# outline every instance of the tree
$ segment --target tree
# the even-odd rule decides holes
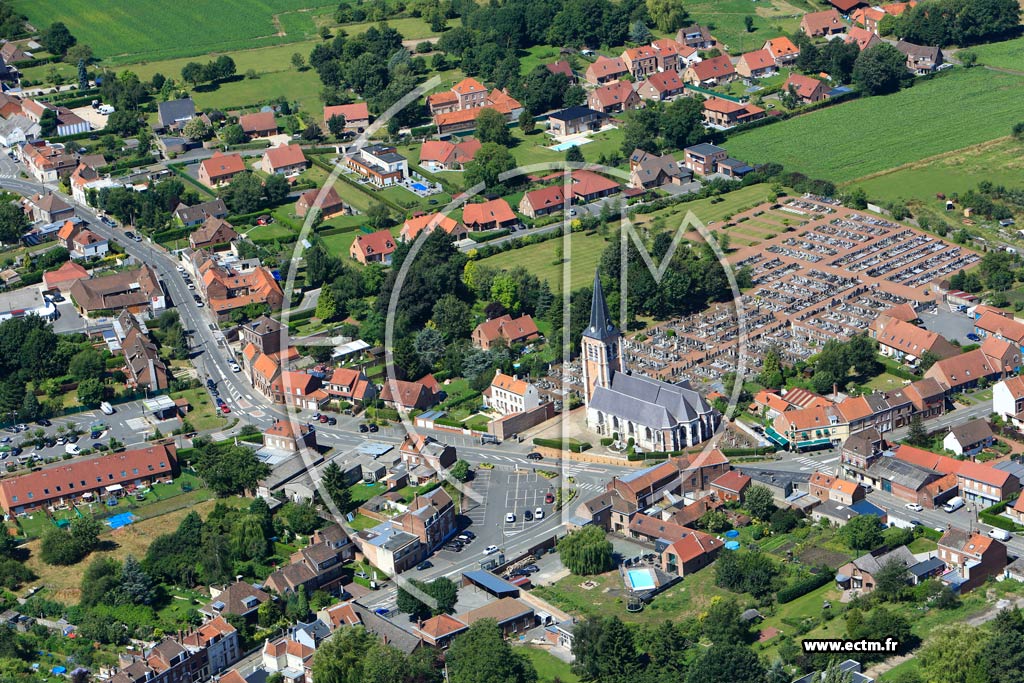
[[[515,160],[508,148],[495,142],[485,142],[476,153],[473,160],[466,165],[465,176],[467,185],[472,186],[482,182],[488,192],[499,190],[502,186],[499,175],[516,167]]]
[[[434,327],[444,338],[449,343],[458,339],[465,338],[469,336],[471,322],[470,309],[468,305],[453,294],[445,294],[434,304],[431,317]]]
[[[888,94],[897,91],[907,76],[906,59],[903,54],[889,43],[882,42],[862,51],[855,61],[852,74],[854,82],[866,93],[870,95]]]
[[[363,668],[367,655],[379,642],[376,636],[361,626],[341,629],[317,648],[312,665],[313,676],[317,683],[361,683],[363,679]]]
[[[196,86],[205,80],[204,66],[196,62],[189,62],[182,68],[181,73],[182,79],[186,82]]]
[[[882,566],[879,572],[875,574],[875,594],[883,600],[892,601],[900,599],[907,590],[908,571],[905,565],[898,560],[892,559]]]
[[[90,562],[82,575],[80,601],[80,606],[89,607],[111,602],[119,586],[121,568],[113,558],[97,557]]]
[[[1019,141],[1024,140],[1024,122],[1018,122],[1012,127],[1011,134],[1014,139]]]
[[[646,6],[648,14],[659,31],[667,33],[672,32],[685,25],[689,18],[682,0],[646,0]]]
[[[705,136],[705,130],[703,123],[703,105],[699,98],[684,97],[677,99],[665,107],[661,119],[661,124],[663,135],[667,143],[678,149],[682,149],[697,143]]]
[[[635,43],[643,44],[651,40],[651,33],[645,22],[641,19],[636,19],[630,26],[630,40]]]
[[[227,55],[222,55],[208,65],[212,77],[207,80],[225,80],[236,74],[236,65],[233,59]]]
[[[882,538],[879,520],[873,515],[868,514],[854,517],[850,520],[839,530],[838,534],[845,544],[852,549],[866,551],[877,547],[881,542]]]
[[[351,502],[351,493],[347,482],[342,471],[336,462],[332,461],[323,471],[321,479],[325,491],[339,510],[344,511],[348,508]]]
[[[306,535],[311,533],[320,525],[320,519],[313,507],[307,503],[287,503],[282,510],[282,515],[287,525],[294,533]]]
[[[714,609],[709,610],[701,625],[702,635],[715,644],[745,643],[751,634],[748,627],[741,619],[741,611],[737,602],[732,599],[727,600],[720,600],[714,605]]]
[[[294,67],[299,71],[303,71],[306,69],[306,65],[304,57],[299,53],[297,52],[292,54],[291,58],[291,62]]]
[[[578,146],[571,146],[566,152],[566,161],[569,162],[582,163],[585,161],[584,156],[581,150]]]
[[[26,390],[21,408],[18,413],[21,420],[26,421],[34,421],[40,416],[41,408],[38,400],[35,395],[34,391]]]
[[[524,654],[516,650],[504,639],[500,630],[494,620],[484,619],[476,622],[465,632],[456,637],[446,654],[450,683],[536,683],[538,679],[536,670]],[[317,678],[317,683],[325,683],[322,679]]]
[[[536,123],[531,112],[524,108],[520,114],[518,120],[518,122],[520,129],[524,135],[531,135],[536,129]]]
[[[925,446],[929,444],[931,440],[928,431],[923,422],[922,417],[918,414],[912,417],[909,425],[908,434],[906,438],[906,442],[912,445],[919,446]]]
[[[467,461],[461,460],[457,460],[455,464],[450,468],[449,473],[454,480],[461,482],[465,482],[469,479],[470,473],[470,467]]]
[[[194,444],[196,453],[193,457],[192,463],[196,472],[218,496],[227,496],[255,490],[259,481],[270,474],[269,466],[259,460],[251,449],[241,446],[226,444],[214,444],[198,438]]]
[[[755,484],[748,489],[745,495],[744,504],[754,517],[765,520],[769,519],[776,508],[771,490],[764,486]]]
[[[121,569],[117,592],[116,603],[123,605],[152,605],[157,595],[156,586],[148,574],[144,571],[139,563],[132,555],[128,555]]]
[[[252,213],[259,210],[263,207],[263,184],[258,176],[251,172],[243,172],[236,175],[229,185],[222,193],[222,197],[229,208],[235,213]]]
[[[444,357],[446,346],[444,338],[438,330],[428,327],[419,332],[415,337],[413,345],[416,353],[422,363],[429,368],[432,368],[440,359]]]
[[[747,647],[738,644],[716,643],[702,652],[688,670],[685,683],[763,683],[765,676],[765,669],[755,653]]]
[[[48,137],[55,134],[59,123],[56,112],[51,109],[45,109],[42,114],[39,121],[40,131],[41,135]]]
[[[337,138],[342,137],[345,133],[346,120],[344,116],[340,114],[334,114],[328,119],[327,123],[328,129],[331,135]]]
[[[632,111],[625,124],[623,138],[620,149],[624,155],[630,155],[636,148],[651,153],[659,153],[657,140],[660,124],[660,111],[656,106]]]
[[[428,605],[422,601],[412,592],[399,585],[396,598],[396,606],[399,611],[409,615],[410,620],[419,620],[424,619],[430,615],[430,609]],[[423,591],[424,583],[414,579],[409,582],[419,590]]]
[[[13,203],[9,202],[0,202],[0,242],[7,244],[11,244],[19,242],[22,236],[29,228],[31,223],[24,211]]]
[[[719,533],[727,530],[732,527],[728,518],[724,511],[718,510],[708,510],[699,520],[697,525],[711,533]]]
[[[321,288],[315,311],[315,317],[323,321],[328,321],[332,320],[336,317],[338,309],[337,304],[333,290],[330,286],[325,286]]]
[[[986,643],[985,639],[980,637],[976,628],[961,623],[939,629],[929,635],[928,640],[919,651],[917,657],[920,661],[922,672],[928,681],[941,681],[945,683],[973,683],[980,680],[993,680],[985,675],[988,664],[984,656]]]
[[[232,552],[235,557],[242,560],[252,560],[263,561],[270,553],[271,547],[266,535],[267,531],[261,518],[253,514],[246,514],[239,517],[233,527],[231,534],[231,542]]]
[[[797,513],[794,510],[788,509],[778,509],[772,513],[770,520],[771,528],[773,533],[787,533],[796,527],[799,521]]]
[[[755,30],[754,25],[753,17],[748,15],[744,17],[744,24],[746,32],[750,33]]]
[[[589,526],[568,534],[558,542],[558,551],[563,564],[573,573],[580,576],[598,574],[608,571],[614,567],[613,551],[611,542],[606,539],[602,529],[593,526]]]
[[[245,133],[241,125],[236,123],[226,126],[220,130],[219,135],[222,141],[229,145],[235,145],[243,143],[246,139]]]
[[[191,140],[206,140],[209,136],[210,132],[204,121],[198,117],[194,117],[188,121],[182,129],[183,135]]]
[[[69,373],[75,380],[82,380],[90,378],[97,378],[102,375],[104,368],[104,362],[99,352],[93,348],[89,347],[75,354],[70,360],[68,368]]]
[[[53,22],[41,35],[39,41],[48,52],[54,55],[60,56],[64,56],[70,48],[76,44],[77,40],[70,32],[68,28],[61,22]]]
[[[85,59],[79,59],[77,62],[77,77],[79,89],[84,90],[88,89],[89,82]]]
[[[76,393],[78,402],[82,405],[94,407],[99,405],[103,400],[105,392],[104,386],[100,380],[96,378],[89,378],[79,382]]]
[[[490,142],[506,147],[510,146],[513,141],[504,116],[499,112],[490,108],[483,108],[476,118],[476,136],[482,144]]]

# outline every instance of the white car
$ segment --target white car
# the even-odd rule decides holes
[[[201,308],[205,307],[204,306],[204,304],[202,301],[199,301],[195,302],[196,307]]]
[[[234,372],[240,372],[241,368],[240,367],[237,363],[232,362],[230,365],[230,369]]]
[[[906,509],[916,512],[920,512],[924,509],[922,505],[915,503],[909,503],[905,505]]]
[[[484,550],[484,555],[489,555],[498,552],[499,548],[495,545],[488,545]]]
[[[534,513],[534,518],[539,521],[540,520],[544,518],[544,512],[543,508],[539,507],[537,507]]]
[[[506,514],[505,518],[505,522],[508,523],[513,523],[516,521],[516,517],[515,513],[511,512],[510,512]]]
[[[65,453],[72,455],[77,455],[81,453],[80,447],[77,444],[69,443],[65,445]]]
[[[191,290],[195,290],[196,288],[194,283],[190,282],[187,285],[187,289]]]

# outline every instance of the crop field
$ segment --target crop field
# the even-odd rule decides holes
[[[735,136],[724,144],[731,156],[755,163],[772,161],[814,177],[843,182],[954,150],[1006,136],[1021,116],[1020,102],[1024,99],[1024,77],[977,68],[969,70],[956,70],[891,96],[866,98],[811,113]]]
[[[855,185],[863,188],[871,199],[886,200],[914,200],[922,202],[935,202],[936,208],[942,205],[936,201],[935,195],[940,192],[948,196],[976,188],[979,182],[986,180],[997,181],[1008,186],[1024,186],[1024,159],[1021,154],[1021,144],[1009,138],[1002,138],[930,158],[854,181]]]
[[[315,30],[314,12],[301,12],[287,22],[293,32],[300,26],[304,27],[302,33],[286,33],[277,18],[279,14],[320,7],[330,12],[335,6],[313,0],[220,0],[216,2],[171,3],[160,0],[133,0],[129,3],[118,0],[65,0],[59,3],[34,0],[14,0],[14,9],[25,14],[35,26],[46,26],[55,21],[63,21],[81,43],[90,45],[96,56],[110,63],[128,63],[148,59],[201,54],[208,51],[271,45],[302,40]]]
[[[977,54],[979,62],[985,65],[1024,71],[1024,37],[970,48],[971,51]]]
[[[530,245],[483,259],[481,263],[494,268],[508,268],[521,265],[541,279],[547,281],[554,293],[562,290],[564,264],[556,260],[556,249],[562,244],[562,237],[556,239]],[[588,235],[573,232],[571,239],[571,263],[570,290],[575,290],[592,282],[594,271],[608,242],[604,237],[598,234]]]
[[[797,30],[802,13],[824,9],[819,5],[806,0],[773,0],[755,3],[751,0],[694,0],[686,4],[686,9],[693,21],[709,27],[713,36],[728,49],[731,54],[739,54],[761,48],[765,41],[783,34],[791,34]],[[748,15],[753,18],[753,31],[747,32],[744,21]]]

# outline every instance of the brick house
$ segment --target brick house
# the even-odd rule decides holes
[[[562,211],[565,207],[565,198],[563,185],[551,186],[527,192],[523,196],[519,205],[519,212],[531,218],[535,218]]]
[[[809,37],[822,37],[839,34],[845,32],[847,27],[836,9],[831,9],[822,11],[803,14],[800,24],[800,30]]]
[[[770,76],[777,73],[778,66],[775,58],[769,50],[765,49],[762,49],[742,54],[734,68],[740,76],[747,78],[762,78]]]
[[[750,477],[736,470],[731,470],[711,481],[711,489],[722,501],[729,502],[733,501],[742,502],[745,493],[751,483]]]
[[[633,48],[629,48],[624,51],[620,57],[634,79],[639,80],[646,78],[658,72],[658,59],[656,51],[651,46],[640,46]]]
[[[519,224],[519,220],[505,199],[497,198],[481,203],[470,203],[463,206],[463,223],[468,230],[475,232],[514,228]]]
[[[350,246],[350,257],[363,264],[376,263],[391,265],[392,255],[397,247],[396,242],[389,230],[384,229],[368,234],[359,234]]]
[[[417,537],[423,545],[432,550],[439,547],[457,531],[455,508],[451,497],[441,486],[428,493],[418,495],[409,503],[407,511],[391,520],[394,528]]]
[[[712,97],[704,101],[704,121],[707,126],[725,129],[751,122],[765,117],[765,110],[750,103],[742,104],[721,98]]]
[[[208,217],[201,226],[191,233],[189,237],[189,244],[192,249],[215,249],[223,246],[238,238],[238,234],[230,223],[220,218]]]
[[[268,174],[277,174],[289,176],[299,174],[309,166],[309,162],[306,158],[302,149],[297,143],[296,144],[282,145],[268,149],[264,154],[261,161],[261,169]]]
[[[200,162],[197,177],[199,181],[208,187],[218,187],[229,183],[239,174],[247,170],[244,160],[239,154],[227,154],[217,151],[211,157]]]
[[[600,55],[596,60],[587,67],[585,74],[585,80],[594,85],[601,85],[616,80],[629,73],[629,69],[625,63],[621,58],[608,58]]]
[[[471,338],[474,346],[484,350],[489,350],[493,344],[499,340],[503,340],[508,344],[521,344],[540,337],[540,332],[531,316],[526,314],[514,319],[508,313],[479,324],[473,331]]]
[[[822,101],[827,97],[828,90],[822,81],[800,74],[794,73],[790,74],[783,86],[783,92],[793,92],[801,104],[810,104]]]
[[[670,100],[684,93],[684,84],[676,71],[666,71],[654,74],[638,86],[637,93],[642,99],[661,101]]]
[[[800,51],[798,47],[788,38],[784,36],[778,38],[767,40],[763,46],[763,49],[767,50],[778,67],[795,61],[799,57]]]
[[[689,84],[704,87],[709,87],[732,82],[738,75],[728,55],[719,55],[688,66],[683,73],[683,81]]]
[[[697,175],[706,176],[715,173],[717,169],[717,162],[725,160],[728,156],[728,152],[723,148],[707,143],[703,143],[685,148],[683,165]]]
[[[978,532],[971,533],[951,526],[938,542],[938,556],[946,565],[948,572],[941,577],[943,582],[955,587],[961,594],[982,585],[988,578],[998,576],[1005,569],[1007,562],[1007,550],[1005,545]]]
[[[326,133],[330,131],[329,124],[330,119],[335,116],[342,116],[345,120],[345,130],[350,131],[363,132],[361,131],[370,125],[370,116],[367,103],[364,101],[350,104],[334,105],[324,106],[323,125],[322,130]]]
[[[245,134],[251,138],[258,138],[269,137],[277,134],[278,128],[273,111],[268,111],[243,115],[239,117],[238,122]]]
[[[305,217],[311,209],[318,208],[324,220],[332,218],[346,213],[345,205],[333,186],[326,190],[321,198],[322,189],[311,189],[302,193],[296,202],[295,209],[296,215],[301,218]]]
[[[635,91],[631,82],[625,81],[614,81],[595,88],[588,96],[588,104],[591,110],[605,114],[622,112],[639,108],[641,104],[640,95]]]
[[[316,431],[310,429],[304,424],[298,424],[291,421],[278,419],[274,424],[263,433],[263,447],[290,452],[297,452],[303,448],[316,449],[317,445]]]

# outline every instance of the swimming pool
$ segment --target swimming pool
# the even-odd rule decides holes
[[[571,148],[581,146],[592,141],[588,139],[580,139],[576,140],[571,140],[548,148],[553,151],[566,151]]]
[[[420,192],[426,192],[429,188],[424,184],[417,182],[415,182],[410,186],[414,189]]]
[[[642,568],[637,569],[628,569],[626,572],[628,582],[633,590],[650,590],[656,587],[654,576],[650,569]]]

